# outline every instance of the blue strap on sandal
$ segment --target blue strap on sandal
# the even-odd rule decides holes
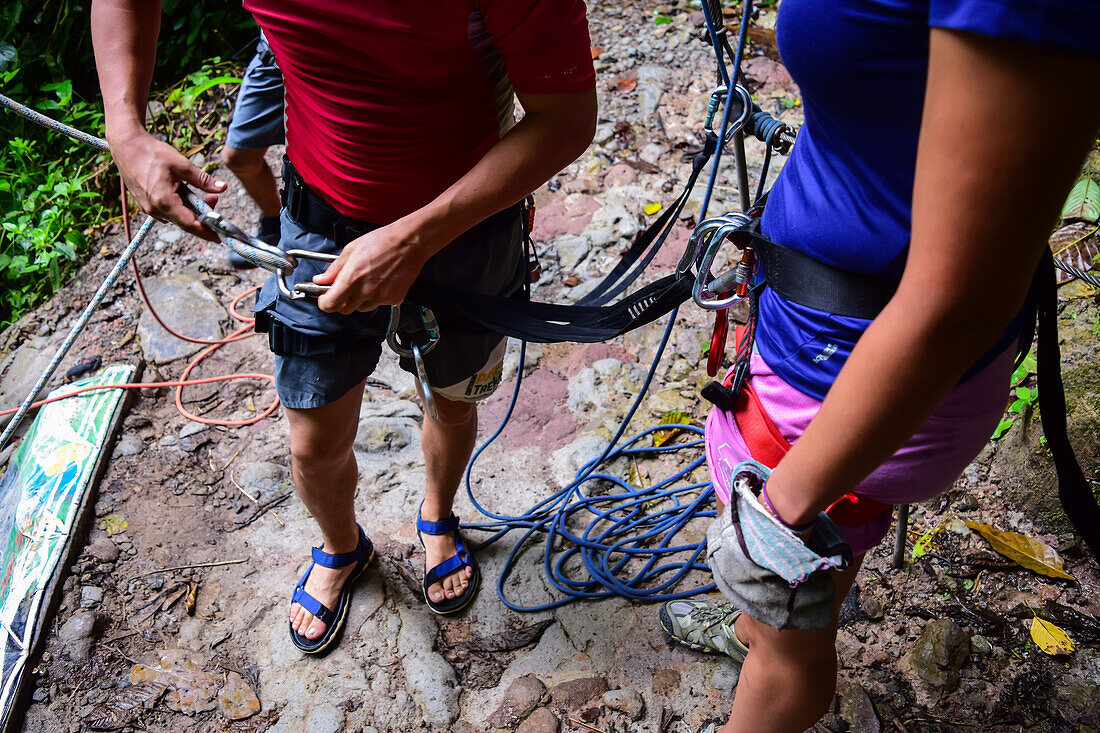
[[[312,562],[299,581],[292,595],[292,603],[297,603],[327,626],[325,632],[320,638],[312,640],[296,632],[291,623],[290,632],[292,641],[297,648],[306,653],[315,654],[326,651],[337,638],[345,623],[354,582],[363,572],[374,557],[374,547],[359,526],[359,541],[355,550],[345,553],[325,553],[321,547],[312,548]],[[353,564],[357,566],[344,581],[336,608],[330,609],[304,590],[304,586],[315,564],[336,570]]]
[[[416,528],[423,547],[422,533],[435,536],[448,534],[453,532],[457,549],[456,554],[432,568],[426,570],[422,586],[426,605],[434,612],[441,615],[454,614],[464,609],[474,600],[480,584],[480,571],[478,563],[466,548],[459,529],[459,518],[452,513],[447,519],[439,521],[428,521],[423,519],[418,509]],[[464,567],[470,567],[472,572],[468,585],[462,594],[452,599],[446,599],[438,603],[431,600],[428,590],[431,585],[441,583],[444,578]]]

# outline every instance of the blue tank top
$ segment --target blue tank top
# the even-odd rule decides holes
[[[761,229],[770,239],[830,264],[857,272],[899,276],[904,267],[910,233],[912,189],[927,70],[930,27],[942,27],[1100,55],[1100,0],[783,0],[778,13],[777,38],[781,57],[802,92],[806,119],[790,158],[771,190]],[[775,373],[804,393],[822,400],[869,321],[835,315],[792,304],[768,290],[762,296],[756,348]],[[1021,316],[972,372],[999,354],[1017,338],[1025,320]]]

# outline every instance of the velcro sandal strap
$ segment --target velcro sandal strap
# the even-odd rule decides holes
[[[292,597],[292,602],[297,603],[327,626],[331,626],[332,622],[337,618],[335,612],[325,606],[307,592],[299,585],[295,590]]]
[[[469,557],[464,549],[460,549],[455,555],[434,567],[426,573],[426,585],[431,585],[441,582],[443,578],[465,566],[469,565]]]
[[[359,528],[359,539],[357,547],[352,551],[345,553],[328,553],[317,547],[312,549],[312,558],[315,563],[331,569],[335,569],[348,566],[357,562],[363,557],[366,544],[365,536],[361,528]]]
[[[431,521],[425,520],[418,515],[417,522],[417,529],[422,532],[431,535],[441,535],[456,531],[459,526],[459,518],[452,513],[449,518],[439,521]]]

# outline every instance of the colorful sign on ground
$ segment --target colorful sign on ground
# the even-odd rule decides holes
[[[0,720],[5,728],[30,653],[38,637],[41,610],[57,566],[69,542],[96,465],[110,434],[123,394],[122,390],[102,390],[90,392],[43,406],[0,480],[0,662]],[[135,369],[130,365],[113,365],[102,370],[96,375],[52,390],[50,397],[71,393],[81,387],[125,383],[132,379]]]

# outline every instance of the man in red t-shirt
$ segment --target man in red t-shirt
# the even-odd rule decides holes
[[[318,524],[324,543],[293,595],[289,632],[301,650],[316,653],[330,647],[345,619],[352,582],[373,557],[373,547],[355,521],[356,464],[352,449],[365,382],[377,361],[392,305],[400,304],[416,278],[498,295],[513,294],[522,284],[520,200],[577,157],[592,139],[596,108],[590,47],[583,0],[441,0],[431,3],[397,0],[363,3],[352,0],[244,0],[268,38],[286,82],[287,157],[281,247],[340,254],[327,268],[304,259],[290,279],[332,286],[317,302],[284,299],[270,280],[257,300],[257,328],[271,331],[278,389],[289,417],[293,474],[300,496]],[[464,547],[452,503],[477,434],[477,404],[499,384],[504,341],[501,335],[449,326],[441,313],[441,339],[423,359],[439,416],[424,418],[422,437],[427,486],[416,524],[426,551],[425,602],[436,613],[458,612],[471,602],[481,580],[476,561]],[[144,210],[207,240],[216,239],[176,195],[182,181],[213,196],[226,188],[143,129],[160,12],[159,4],[132,0],[95,0],[92,27],[111,147],[122,175]],[[412,307],[404,308],[401,329],[423,330]],[[525,116],[514,123],[513,95],[520,99]]]

